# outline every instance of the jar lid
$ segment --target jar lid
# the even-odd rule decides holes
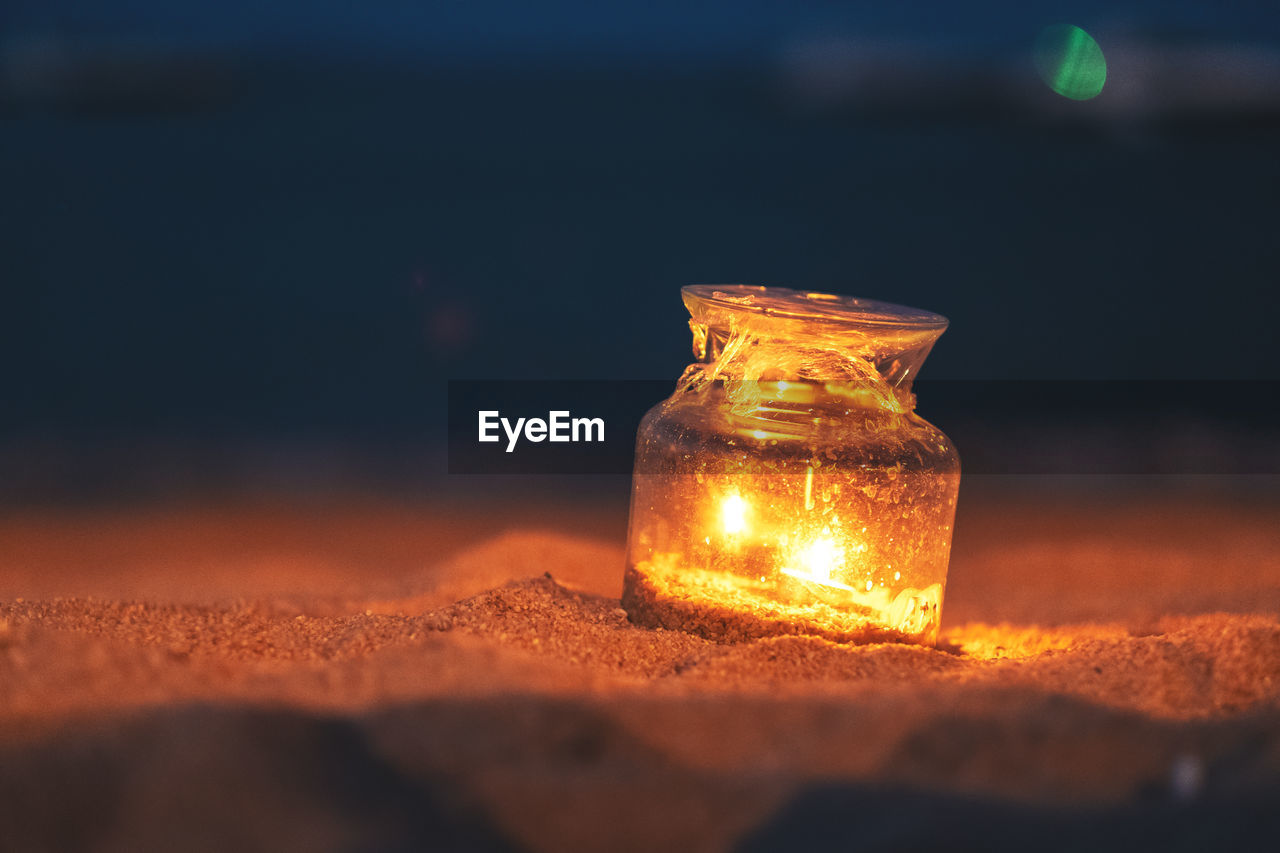
[[[685,304],[696,317],[699,313],[694,306],[812,322],[883,331],[931,331],[939,334],[948,326],[948,320],[939,314],[904,306],[862,298],[818,292],[801,291],[783,287],[742,285],[720,285],[701,284],[682,287]]]

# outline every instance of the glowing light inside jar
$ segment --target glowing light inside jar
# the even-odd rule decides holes
[[[749,509],[747,502],[738,494],[731,494],[722,501],[721,508],[721,524],[724,532],[729,535],[738,535],[744,533],[747,528],[747,516]]]
[[[833,579],[832,573],[841,569],[844,563],[844,556],[838,545],[830,537],[820,537],[801,546],[797,551],[795,560],[797,567],[782,567],[781,572],[797,579],[814,582],[830,587],[852,591],[852,587]]]

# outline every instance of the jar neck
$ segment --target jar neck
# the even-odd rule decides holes
[[[689,399],[718,413],[727,427],[748,440],[809,440],[825,431],[847,425],[851,416],[859,420],[907,417],[916,407],[908,378],[894,386],[868,361],[845,355],[834,361],[827,352],[809,353],[789,342],[785,353],[778,353],[769,347],[741,340],[732,342],[715,357],[689,366],[682,377],[672,400]],[[814,365],[826,366],[815,372]]]
[[[882,384],[792,381],[726,382],[723,386],[723,408],[726,419],[734,430],[748,437],[759,439],[797,439],[810,438],[830,427],[837,427],[855,416],[861,420],[891,418],[910,414],[914,410],[915,396],[904,390],[891,388]]]
[[[828,382],[863,384],[880,381],[906,392],[947,322],[942,316],[897,305],[858,298],[769,287],[693,285],[682,289],[685,305],[689,309],[695,356],[716,378]]]
[[[685,370],[673,400],[689,394],[724,415],[733,430],[759,438],[797,438],[849,422],[851,417],[905,417],[915,409],[910,384],[948,321],[937,314],[858,298],[764,287],[694,285],[681,291],[690,313],[696,362]]]
[[[881,338],[863,333],[833,333],[823,330],[804,330],[785,337],[764,333],[749,325],[706,325],[690,320],[694,354],[698,361],[691,369],[700,371],[710,379],[727,381],[796,383],[823,388],[829,394],[857,399],[869,399],[891,393],[909,398],[913,380],[937,338],[916,336],[905,340],[888,336]]]

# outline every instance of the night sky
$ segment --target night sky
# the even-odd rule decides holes
[[[449,378],[676,378],[690,355],[679,286],[695,282],[741,282],[829,290],[921,306],[952,318],[924,375],[960,379],[1280,379],[1277,315],[1280,107],[1152,115],[1153,88],[1122,100],[1134,44],[1199,47],[1280,64],[1280,15],[1273,4],[939,3],[868,7],[838,3],[323,3],[118,4],[17,0],[0,11],[6,69],[0,107],[0,230],[6,406],[0,417],[0,446],[9,460],[33,445],[91,447],[114,440],[288,441],[302,433],[355,444],[437,433]],[[1065,21],[1087,28],[1110,55],[1108,86],[1094,104],[1067,102],[1040,83],[1027,51],[1042,27]],[[874,104],[828,97],[795,67],[832,53],[847,59],[891,51],[873,74]]]

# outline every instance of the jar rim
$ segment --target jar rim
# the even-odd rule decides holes
[[[850,327],[873,327],[879,329],[931,331],[942,332],[949,323],[946,317],[932,312],[870,299],[821,292],[796,290],[777,286],[696,284],[682,287],[685,304],[692,310],[695,303],[715,308],[783,318],[835,324]]]

